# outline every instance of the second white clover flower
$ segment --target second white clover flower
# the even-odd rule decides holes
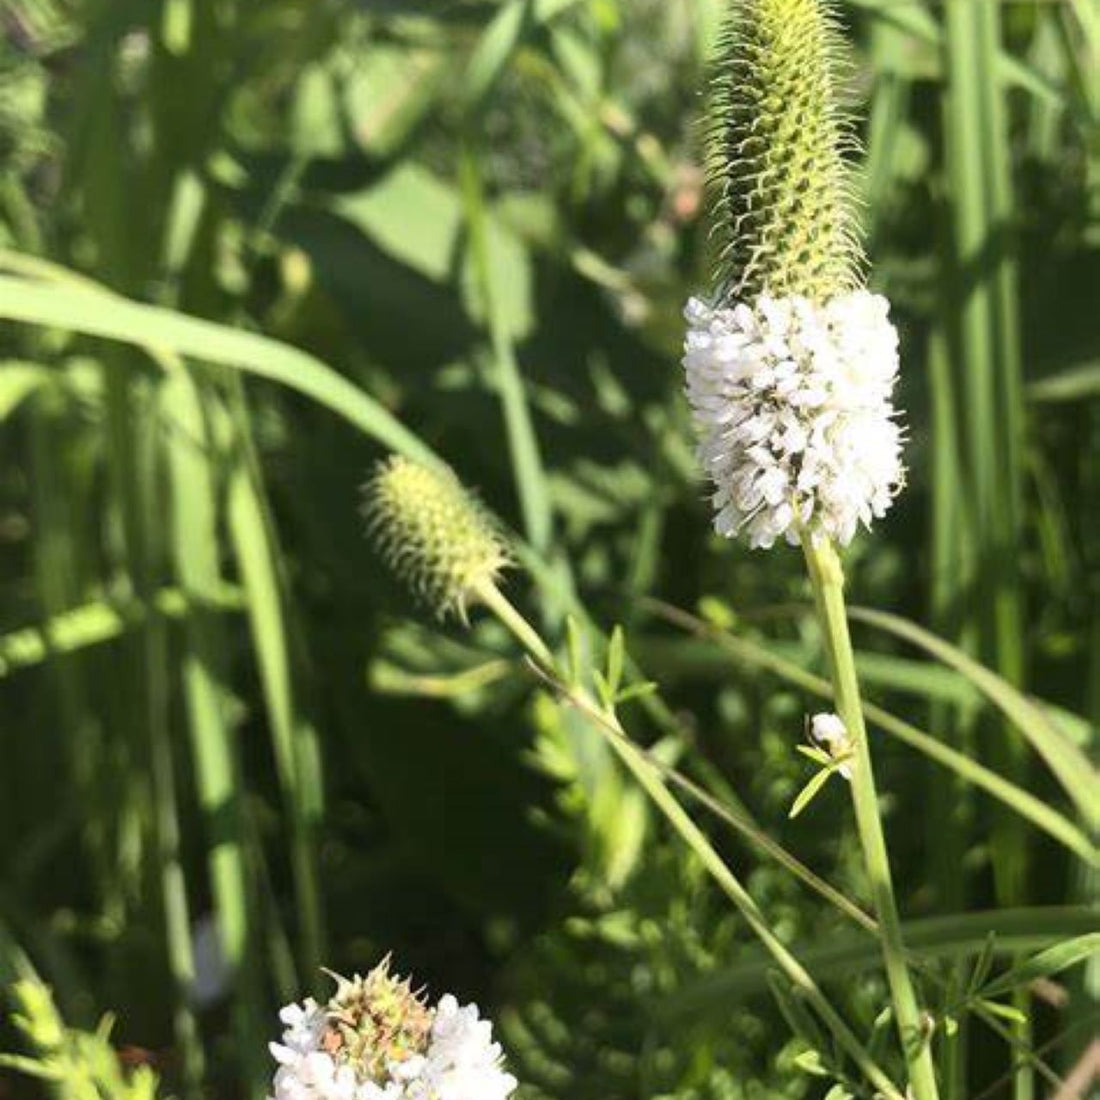
[[[392,976],[385,962],[366,976],[340,980],[335,995],[323,1006],[310,999],[286,1006],[279,1014],[284,1027],[280,1043],[271,1043],[271,1052],[277,1063],[271,1100],[507,1100],[516,1087],[516,1079],[502,1068],[502,1049],[492,1038],[492,1024],[480,1017],[476,1004],[462,1006],[448,993],[433,1008],[411,990],[409,983]]]

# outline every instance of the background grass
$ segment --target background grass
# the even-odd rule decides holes
[[[866,900],[844,797],[834,782],[793,822],[786,812],[809,773],[794,749],[823,664],[794,553],[755,554],[712,539],[679,384],[680,307],[707,280],[697,122],[704,61],[723,7],[717,0],[264,0],[4,0],[0,15],[0,653],[0,975],[41,974],[73,1023],[118,1010],[117,1040],[146,1050],[180,1096],[264,1096],[276,1005],[324,984],[317,967],[366,968],[387,950],[435,990],[453,989],[492,1008],[528,1097],[801,1097],[824,1091],[801,1070],[751,936],[662,827],[581,716],[554,708],[492,625],[444,630],[416,615],[364,545],[357,495],[371,463],[387,449],[452,464],[521,537],[533,582],[515,581],[513,595],[558,640],[567,609],[593,624],[623,623],[630,655],[663,692],[630,705],[631,730],[738,816],[756,823],[857,902]],[[994,930],[997,964],[1095,928],[1096,871],[1087,867],[1090,779],[1080,764],[1100,715],[1100,329],[1100,22],[1088,0],[853,0],[841,7],[854,62],[849,99],[863,121],[862,179],[875,284],[891,295],[903,341],[910,486],[888,519],[850,554],[855,601],[927,624],[959,650],[932,651],[891,620],[857,624],[898,886],[934,1008],[949,1004]],[[1047,1094],[1075,1064],[1095,1023],[1095,961],[1022,996],[1043,1061],[1013,1078],[1012,1034],[972,1020],[944,1050],[949,1097]],[[873,941],[700,807],[699,814],[781,935],[798,947],[868,1035],[884,998]],[[709,627],[664,613],[652,598],[709,615]],[[1001,674],[990,689],[966,655]]]

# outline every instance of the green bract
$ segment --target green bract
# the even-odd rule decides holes
[[[825,0],[735,0],[719,39],[712,80],[708,119],[708,177],[712,189],[717,289],[722,299],[752,301],[759,296],[801,295],[818,301],[859,287],[862,258],[855,204],[843,158],[853,141],[836,99],[842,45],[831,10]]]
[[[370,532],[385,560],[441,618],[452,612],[464,619],[467,606],[485,584],[493,583],[510,558],[494,519],[449,469],[422,466],[396,455],[381,463],[366,488],[366,508]]]

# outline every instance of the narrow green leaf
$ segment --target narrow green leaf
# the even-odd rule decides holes
[[[823,767],[827,767],[834,762],[827,752],[815,746],[799,744],[795,746],[796,751]]]
[[[316,862],[317,839],[313,831],[321,811],[319,790],[313,789],[306,762],[311,750],[301,743],[305,724],[296,707],[291,676],[291,657],[276,556],[255,469],[240,461],[231,472],[227,497],[229,530],[247,598],[247,610],[288,822],[298,921],[301,929],[300,970],[302,976],[314,975],[324,962],[320,877]]]
[[[659,691],[659,685],[652,681],[640,681],[626,687],[617,694],[615,702],[620,704],[650,696]]]
[[[982,998],[975,1003],[989,1013],[1012,1023],[1021,1024],[1026,1023],[1028,1019],[1026,1014],[1013,1006],[992,1001]]]
[[[592,678],[597,690],[597,694],[601,702],[605,708],[612,708],[614,701],[614,694],[608,681],[603,673],[597,669],[592,670]]]
[[[969,956],[981,952],[991,932],[995,933],[997,954],[1007,955],[1057,945],[1068,937],[1095,934],[1096,914],[1090,906],[1052,906],[970,912],[903,922],[903,935],[908,951],[924,959],[949,959]],[[775,967],[764,952],[753,948],[748,957],[688,986],[660,1007],[662,1017],[706,1016],[734,999],[743,998],[768,988],[768,973]],[[850,980],[853,975],[882,967],[881,949],[874,935],[864,932],[836,936],[829,943],[810,945],[799,952],[806,966],[823,980],[835,977]]]
[[[795,799],[788,814],[789,819],[793,819],[801,813],[828,781],[835,768],[826,767],[814,774],[802,789]]]
[[[802,1071],[812,1076],[822,1077],[828,1075],[828,1071],[819,1052],[815,1050],[809,1050],[801,1053],[795,1057],[794,1064]]]
[[[852,5],[866,10],[879,19],[932,46],[941,46],[942,32],[939,24],[925,5],[918,0],[900,5],[894,0],[848,0]],[[1045,103],[1060,107],[1067,106],[1065,92],[1043,74],[1003,49],[997,56],[999,76],[1007,83],[1018,87]]]
[[[1028,399],[1043,403],[1054,403],[1093,399],[1100,397],[1100,361],[1092,361],[1068,367],[1029,384],[1026,391]]]
[[[607,672],[606,676],[608,688],[613,698],[618,696],[620,684],[622,680],[624,649],[624,637],[621,625],[616,624],[612,631],[608,647],[607,660]]]
[[[462,90],[462,106],[468,114],[479,110],[495,86],[524,39],[536,26],[550,21],[578,2],[578,0],[505,0],[483,34],[476,47],[460,86]]]
[[[233,1004],[237,1041],[260,1045],[263,1040],[263,1013],[259,971],[255,965],[260,941],[256,903],[258,895],[251,880],[249,850],[243,810],[244,789],[239,771],[233,730],[227,710],[226,643],[216,618],[199,614],[185,621],[182,674],[197,792],[203,818],[206,852],[220,945],[235,993]],[[218,497],[214,478],[208,417],[199,389],[186,370],[177,366],[161,393],[162,414],[172,430],[166,434],[171,480],[171,544],[176,576],[185,596],[201,601],[217,593],[222,585],[216,504]],[[245,1049],[244,1065],[255,1073],[259,1066]]]
[[[1042,951],[1012,968],[979,990],[980,996],[986,998],[999,996],[1043,978],[1047,978],[1077,964],[1100,956],[1100,932],[1093,932],[1073,938]]]
[[[799,1038],[810,1048],[806,1053],[814,1056],[819,1060],[818,1049],[824,1045],[824,1038],[816,1022],[798,996],[797,991],[781,973],[771,969],[766,974],[767,984],[778,1007],[793,1034]]]
[[[992,968],[997,948],[995,935],[991,932],[987,937],[980,953],[974,960],[973,968],[967,982],[967,997],[973,996],[986,980]]]
[[[0,636],[0,679],[24,668],[33,667],[55,656],[71,653],[116,639],[128,631],[140,627],[150,613],[180,619],[201,606],[207,613],[218,611],[239,611],[243,605],[238,588],[226,585],[213,598],[202,603],[188,600],[178,588],[167,587],[158,591],[150,605],[136,599],[123,602],[96,601],[59,614],[39,624],[20,628]]]
[[[870,609],[854,607],[849,609],[850,618],[878,627],[919,647],[967,677],[1021,732],[1058,778],[1084,820],[1094,829],[1100,824],[1100,778],[1085,754],[1054,725],[1040,707],[1001,677],[954,646],[914,623],[895,615]]]
[[[581,684],[582,680],[583,658],[583,643],[577,619],[572,613],[566,616],[566,631],[569,683],[573,685]]]
[[[1100,862],[1095,846],[1077,825],[1029,792],[945,744],[942,738],[935,737],[900,719],[875,704],[864,703],[864,711],[868,722],[930,758],[1007,805],[1091,865]],[[675,607],[654,601],[651,606],[661,617],[679,627],[711,640],[739,665],[768,671],[796,687],[823,698],[833,698],[830,683],[771,651],[770,646],[723,631]]]

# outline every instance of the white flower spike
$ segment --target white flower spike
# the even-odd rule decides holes
[[[310,999],[283,1007],[279,1017],[285,1026],[281,1042],[269,1044],[278,1066],[274,1079],[272,1100],[507,1100],[518,1082],[502,1068],[502,1049],[493,1040],[491,1022],[481,1019],[476,1005],[460,1006],[453,996],[445,994],[433,1008],[411,990],[409,983],[391,975],[386,961],[363,978],[339,979],[336,993],[324,1007]]]
[[[885,298],[861,289],[816,303],[802,296],[759,297],[753,306],[713,307],[693,297],[684,312],[688,323],[684,359],[688,397],[699,439],[699,458],[714,487],[715,529],[726,538],[744,534],[751,547],[771,547],[780,537],[795,545],[804,533],[847,545],[860,525],[867,527],[887,510],[903,482],[902,433],[891,398],[898,369],[898,342]]]

